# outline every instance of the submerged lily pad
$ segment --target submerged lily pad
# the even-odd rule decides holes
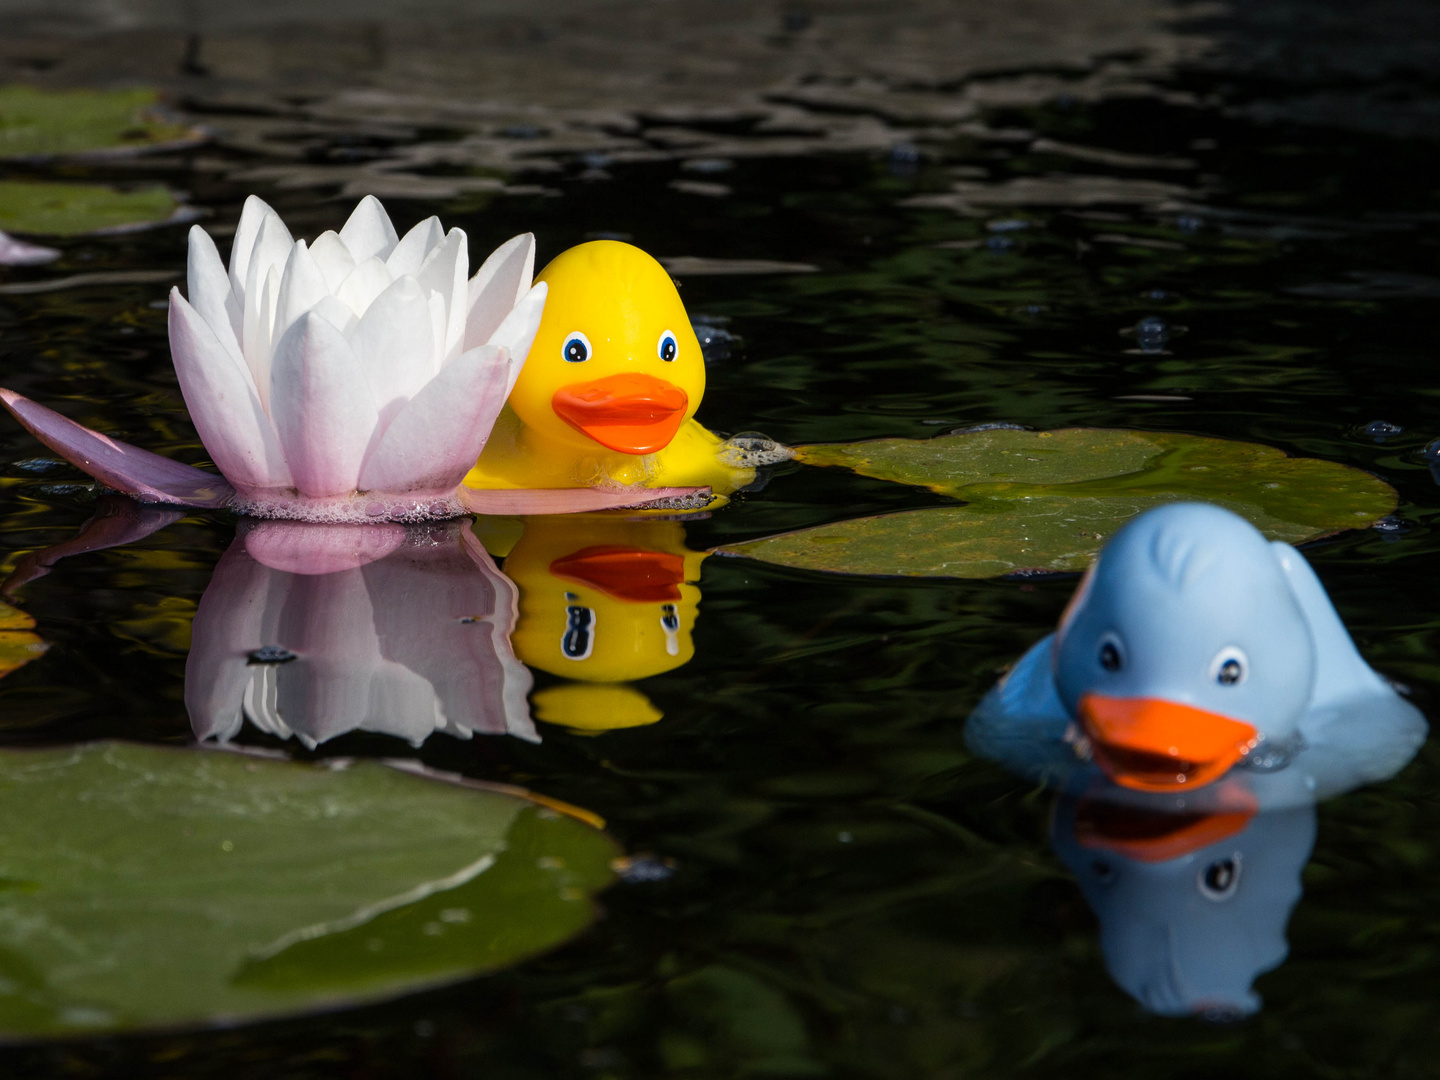
[[[20,610],[0,602],[0,679],[44,653],[48,647],[33,631],[34,623],[32,618]]]
[[[1398,499],[1394,489],[1369,473],[1336,463],[1288,456],[1269,446],[1180,434],[1080,428],[1038,433],[1000,428],[921,441],[890,439],[864,443],[798,447],[797,458],[811,464],[842,465],[869,476],[925,487],[966,501],[964,506],[932,508],[851,520],[722,548],[724,552],[800,568],[855,574],[980,578],[1025,571],[1064,572],[1082,570],[1110,535],[1134,515],[1163,503],[1186,500],[1209,501],[1239,513],[1271,538],[1296,543],[1346,529],[1367,527],[1394,510]]]
[[[31,158],[86,154],[128,153],[194,142],[201,136],[195,128],[157,116],[158,93],[149,89],[47,91],[21,85],[0,86],[0,158]]]
[[[582,930],[594,917],[593,893],[610,881],[615,845],[596,828],[514,793],[439,782],[372,762],[331,769],[220,752],[102,743],[56,750],[0,752],[0,963],[0,1037],[34,1036],[229,1022],[382,998],[491,971],[554,946]]]
[[[0,181],[0,231],[61,236],[70,236],[87,233],[123,232],[191,218],[195,213],[178,201],[166,187],[158,185],[123,191],[102,185],[46,182]]]

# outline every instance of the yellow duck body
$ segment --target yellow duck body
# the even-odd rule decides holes
[[[532,698],[537,718],[578,730],[596,732],[653,723],[663,716],[630,682],[672,670],[689,662],[694,654],[692,632],[698,615],[700,567],[708,553],[687,549],[682,525],[675,521],[600,514],[580,514],[561,517],[527,517],[517,540],[504,536],[504,521],[482,519],[475,527],[490,553],[504,556],[504,572],[519,586],[518,619],[511,640],[517,656],[528,665],[568,681],[537,691]]]
[[[723,440],[693,419],[705,389],[704,357],[674,283],[661,264],[639,248],[617,241],[593,241],[570,249],[557,256],[536,278],[550,286],[542,320],[523,369],[477,463],[465,479],[467,486],[484,489],[640,486],[653,487],[709,487],[720,496],[752,483],[755,469],[730,465],[721,460]]]

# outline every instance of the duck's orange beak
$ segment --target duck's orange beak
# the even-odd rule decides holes
[[[1177,791],[1204,785],[1221,776],[1260,741],[1254,725],[1208,711],[1160,699],[1110,697],[1093,693],[1082,695],[1079,704],[1080,721],[1092,745],[1095,760],[1112,780],[1122,786],[1143,791]]]
[[[1121,805],[1096,799],[1083,798],[1075,810],[1075,838],[1083,847],[1112,851],[1135,860],[1150,863],[1170,861],[1235,835],[1244,829],[1259,811],[1258,802],[1247,792],[1242,792],[1237,805],[1230,809],[1203,813],[1172,813]]]
[[[590,587],[617,600],[640,603],[651,602],[675,602],[681,599],[680,585],[684,583],[684,562],[679,554],[644,550],[620,545],[595,545],[556,559],[549,566],[550,573],[556,577]]]
[[[626,372],[587,382],[571,384],[558,389],[551,400],[554,412],[573,427],[610,450],[637,455],[653,453],[666,447],[679,429],[688,405],[688,396],[684,390],[664,380],[646,374]]]

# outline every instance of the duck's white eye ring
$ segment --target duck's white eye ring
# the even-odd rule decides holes
[[[593,355],[593,349],[588,338],[582,331],[573,331],[567,334],[562,345],[562,358],[569,363],[583,363]]]
[[[657,345],[657,354],[662,361],[673,362],[676,358],[678,351],[678,342],[674,333],[667,329],[660,335]]]
[[[1234,686],[1244,682],[1248,674],[1249,663],[1245,652],[1238,647],[1228,646],[1218,652],[1210,663],[1210,677],[1222,686]]]
[[[1107,632],[1101,636],[1096,655],[1099,664],[1105,671],[1113,673],[1121,670],[1125,662],[1125,654],[1123,645],[1118,635],[1112,632]]]
[[[1241,857],[1239,851],[1229,856],[1216,859],[1200,869],[1197,878],[1197,888],[1206,899],[1216,902],[1228,900],[1234,896],[1239,886],[1241,874]]]

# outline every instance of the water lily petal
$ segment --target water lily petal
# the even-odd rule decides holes
[[[282,271],[295,242],[289,231],[277,214],[267,208],[261,220],[247,266],[244,293],[246,307],[256,300],[272,268]]]
[[[369,387],[358,372],[356,359],[346,339],[328,321],[311,312],[301,316],[279,341],[274,354],[272,398],[275,426],[296,486],[304,496],[321,497],[342,494],[354,490],[365,451],[379,420]]]
[[[413,397],[395,417],[360,472],[359,489],[394,492],[419,491],[445,491],[457,485],[477,459],[507,396],[508,361],[502,350],[492,346],[482,346],[459,356]]]
[[[358,320],[350,308],[335,296],[326,294],[311,310],[316,314],[327,321],[349,339],[358,325]]]
[[[289,255],[280,284],[272,336],[272,340],[279,340],[300,316],[311,309],[330,293],[323,274],[310,253],[304,240],[296,242]]]
[[[269,216],[276,216],[272,208],[260,198],[252,194],[246,199],[233,241],[229,263],[229,274],[232,290],[242,302],[248,280],[248,270],[255,242],[263,221]]]
[[[489,341],[506,316],[531,287],[534,269],[535,243],[533,234],[527,233],[515,237],[495,249],[469,282],[464,348],[468,349]]]
[[[192,226],[188,236],[187,284],[190,303],[215,333],[221,345],[239,362],[243,357],[239,343],[243,325],[243,308],[238,297],[234,295],[230,279],[221,261],[213,240],[200,226]]]
[[[157,455],[95,432],[14,392],[0,388],[0,403],[28,430],[46,446],[104,484],[144,501],[215,508],[225,505],[235,492],[220,476]]]
[[[394,249],[398,239],[396,231],[380,201],[373,196],[366,196],[360,202],[338,234],[356,263],[360,264],[373,257],[385,260]]]
[[[209,326],[175,288],[170,295],[169,328],[172,357],[186,407],[210,456],[230,483],[245,488],[289,487],[293,481],[275,428],[263,409],[249,372],[225,351]]]
[[[27,266],[44,264],[58,259],[61,254],[60,250],[20,241],[0,231],[0,266]]]
[[[445,304],[443,334],[436,336],[440,363],[447,363],[460,354],[465,329],[467,288],[466,275],[468,271],[468,237],[462,229],[451,229],[445,240],[431,251],[417,276],[421,287],[442,297]]]
[[[393,523],[319,525],[299,522],[264,521],[251,528],[243,535],[245,550],[253,558],[271,569],[303,575],[318,575],[359,568],[389,555],[406,541],[405,526]]]
[[[368,308],[351,338],[357,361],[382,416],[392,416],[398,402],[408,401],[435,375],[432,320],[426,296],[414,278],[406,276],[387,288]]]
[[[266,415],[270,414],[271,371],[274,339],[272,333],[281,280],[279,271],[271,265],[255,296],[247,298],[243,347],[245,360]]]
[[[376,298],[394,283],[383,260],[373,257],[361,263],[345,280],[336,292],[337,296],[349,306],[358,318],[363,317]]]
[[[310,245],[310,252],[323,274],[328,288],[334,292],[356,267],[356,262],[348,248],[332,229],[323,233]]]
[[[387,268],[394,278],[417,274],[431,250],[444,240],[444,231],[438,217],[432,216],[418,223],[400,240],[386,260]]]
[[[643,488],[624,490],[593,488],[536,489],[478,489],[463,485],[456,490],[461,503],[472,513],[491,515],[541,515],[579,513],[613,509],[640,507],[660,500],[687,499],[708,494],[711,489],[703,487]]]
[[[548,283],[540,282],[533,286],[525,296],[510,312],[493,333],[488,343],[501,346],[508,350],[515,361],[509,378],[507,397],[519,375],[539,328],[548,291]]]

